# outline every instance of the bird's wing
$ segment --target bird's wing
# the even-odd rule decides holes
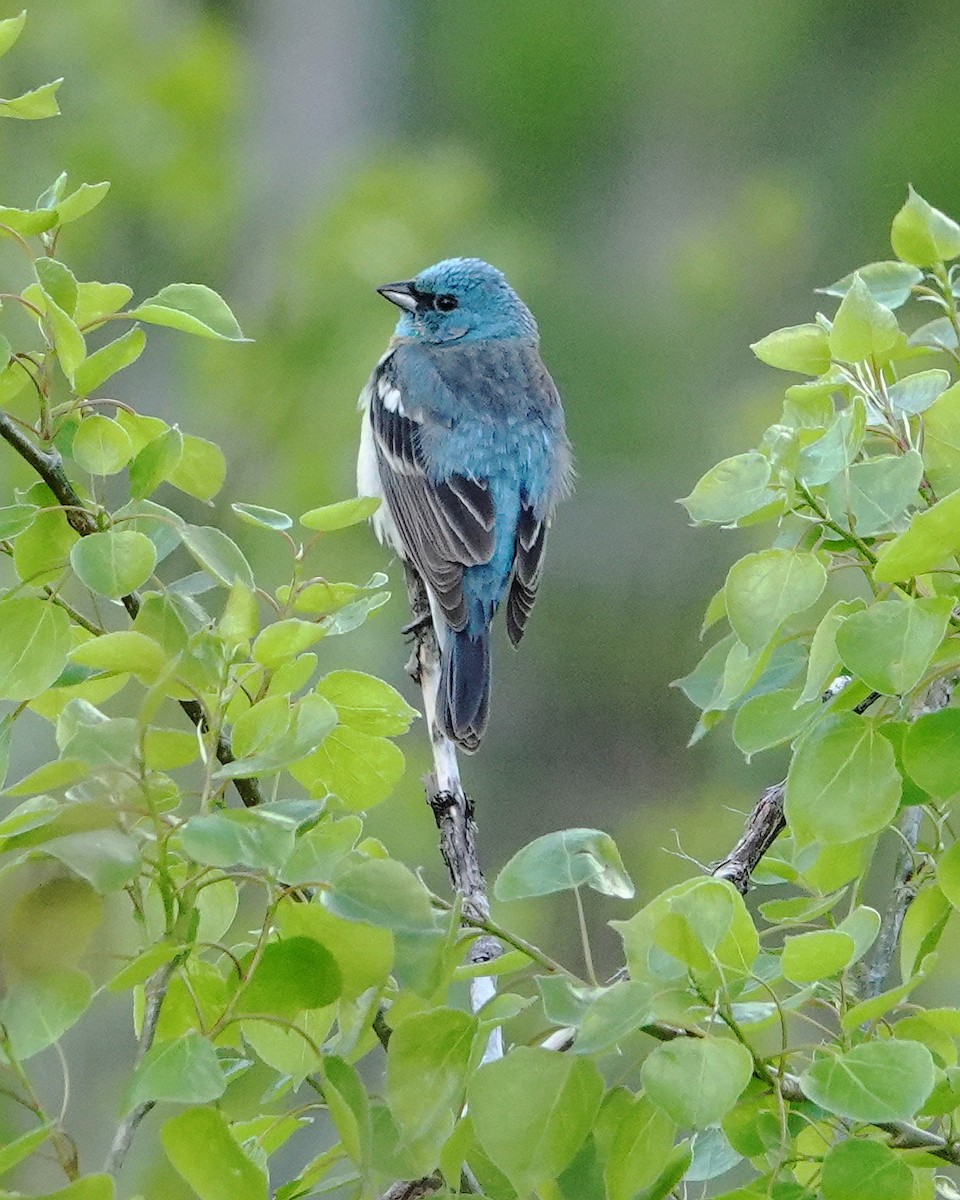
[[[381,484],[407,558],[428,583],[451,629],[460,630],[466,627],[467,613],[462,584],[464,567],[489,561],[494,549],[494,504],[486,483],[457,473],[439,481],[429,478],[422,448],[422,430],[433,418],[401,382],[392,355],[381,363],[370,386],[369,412]]]
[[[507,632],[515,648],[521,639],[534,604],[541,576],[547,526],[546,517],[537,515],[530,503],[524,503],[521,508],[517,531],[514,571],[507,602],[506,615]]]

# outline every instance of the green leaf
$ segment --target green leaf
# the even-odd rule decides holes
[[[278,820],[276,816],[262,809],[222,811],[193,816],[182,826],[179,835],[185,852],[200,863],[223,868],[238,864],[270,872],[278,871],[293,848],[296,825],[286,820]]]
[[[57,222],[57,214],[53,211],[36,211],[0,206],[0,225],[12,230],[26,237],[36,235],[53,227]]]
[[[60,1039],[85,1013],[93,998],[93,986],[88,976],[83,971],[59,968],[13,980],[0,1004],[0,1017],[10,1041],[13,1053],[18,1060],[25,1061]]]
[[[851,1137],[830,1147],[822,1164],[821,1187],[824,1200],[861,1200],[868,1196],[873,1200],[911,1200],[915,1196],[913,1174],[905,1158],[880,1142]]]
[[[910,505],[918,501],[918,490],[923,473],[923,461],[916,451],[911,450],[902,455],[889,455],[854,464],[831,481],[825,494],[829,514],[836,522],[849,527],[861,538],[887,531],[896,519],[902,515]]]
[[[917,346],[945,352],[955,351],[958,347],[958,339],[956,329],[949,317],[939,317],[928,322],[913,331],[908,339],[908,345],[912,347]]]
[[[767,643],[786,618],[811,606],[818,599],[826,584],[826,570],[819,559],[811,552],[783,549],[771,549],[745,556],[732,566],[728,574],[724,588],[728,618],[733,629],[742,643],[750,649],[760,649]]]
[[[133,454],[133,446],[128,434],[119,424],[103,415],[95,414],[82,421],[74,437],[72,448],[72,457],[81,468],[95,475],[104,476],[116,473],[126,466]]]
[[[854,943],[854,955],[851,962],[858,962],[875,942],[881,926],[881,919],[876,910],[864,905],[860,905],[850,913],[837,927],[839,932],[850,935]]]
[[[60,78],[33,90],[8,100],[0,100],[0,117],[28,120],[37,120],[59,115],[60,111],[57,101],[56,94],[64,79]]]
[[[818,698],[805,703],[800,702],[799,688],[792,688],[763,693],[749,697],[741,706],[735,717],[732,732],[733,741],[749,761],[754,754],[793,739],[823,710]]]
[[[917,600],[906,598],[878,602],[846,619],[836,633],[836,646],[847,669],[859,677],[871,689],[887,695],[899,695],[909,692],[919,683],[944,637],[954,604],[953,597],[940,597]]]
[[[120,992],[146,982],[158,969],[164,966],[182,953],[182,948],[170,942],[161,942],[151,946],[119,970],[106,985],[107,991]],[[202,895],[209,889],[204,889]]]
[[[230,308],[217,293],[205,285],[179,283],[168,285],[131,311],[130,315],[149,323],[168,327],[205,337],[236,341],[246,341]]]
[[[926,412],[923,419],[923,459],[928,479],[935,493],[944,496],[960,488],[960,384],[956,384],[942,393]]]
[[[910,776],[924,791],[939,797],[950,797],[960,791],[960,709],[947,708],[940,711],[923,715],[910,725],[906,733],[903,750],[904,764]]]
[[[380,498],[358,497],[317,508],[304,513],[300,518],[300,523],[310,529],[326,532],[338,530],[359,523],[372,515],[380,506]]]
[[[249,524],[277,531],[285,530],[292,527],[293,521],[289,515],[274,509],[253,505],[234,503],[230,507],[243,521]]]
[[[925,200],[910,185],[907,200],[892,221],[891,242],[895,253],[901,260],[919,267],[930,267],[942,261],[948,261],[960,255],[960,226]]]
[[[316,692],[330,701],[336,709],[340,722],[364,733],[376,736],[392,736],[405,733],[414,719],[419,715],[392,686],[375,677],[358,671],[340,670],[328,673],[316,686]]]
[[[11,539],[21,533],[31,525],[38,510],[37,506],[32,504],[16,504],[0,508],[0,538]]]
[[[324,698],[314,695],[306,695],[288,711],[286,697],[269,697],[239,718],[235,726],[238,747],[245,747],[254,728],[252,722],[279,710],[284,716],[284,727],[255,753],[249,754],[219,768],[215,773],[215,778],[236,778],[263,772],[270,772],[297,764],[324,742],[337,725],[336,711]]]
[[[394,1025],[387,1050],[386,1099],[399,1129],[412,1140],[428,1137],[439,1128],[441,1144],[451,1132],[463,1103],[463,1095],[478,1027],[476,1018],[458,1010],[440,1007],[426,1012],[412,1014]]]
[[[829,716],[804,739],[795,752],[787,778],[785,816],[798,844],[851,842],[884,828],[896,813],[900,800],[902,784],[896,765],[893,748],[870,719],[848,712]]]
[[[339,724],[328,735],[316,751],[291,766],[291,773],[314,797],[334,793],[346,808],[356,811],[368,809],[387,799],[402,776],[405,766],[404,754],[390,741],[381,737],[374,737],[348,725]]]
[[[211,1107],[189,1109],[166,1121],[161,1130],[161,1140],[168,1158],[179,1175],[193,1188],[200,1200],[268,1200],[268,1182],[265,1170],[255,1164],[244,1153],[231,1133],[230,1127],[218,1111]]]
[[[83,363],[79,365],[74,374],[74,386],[78,395],[87,396],[124,368],[130,365],[139,358],[146,344],[146,336],[140,327],[135,327],[116,339],[89,355]]]
[[[65,611],[51,603],[35,598],[22,597],[0,601],[0,628],[3,632],[0,642],[0,699],[19,701],[32,698],[49,688],[60,675],[66,663],[70,644],[70,619]]]
[[[816,487],[829,482],[838,474],[852,464],[860,449],[865,435],[867,415],[864,401],[857,395],[848,407],[837,413],[822,436],[811,443],[803,446],[797,476],[806,487]]]
[[[200,566],[226,587],[231,587],[236,579],[252,590],[255,586],[253,574],[249,564],[236,543],[220,530],[212,526],[196,526],[187,524],[182,528],[181,535],[183,543]]]
[[[640,1026],[650,1023],[654,1018],[651,1002],[652,988],[647,982],[622,979],[601,991],[599,995],[589,1002],[579,1023],[574,1049],[575,1053],[591,1055],[608,1048],[626,1037]]]
[[[77,281],[73,274],[64,264],[53,258],[43,255],[35,261],[34,268],[39,282],[46,296],[53,301],[67,314],[72,317],[75,311],[78,295]]]
[[[209,500],[221,490],[226,477],[226,463],[222,450],[213,442],[191,435],[185,435],[183,439],[182,452],[176,464],[166,477],[168,482],[188,494],[204,501]]]
[[[247,986],[242,992],[238,1006],[238,1012],[273,1014],[290,1017],[303,1010],[325,1007],[338,999],[342,989],[342,978],[338,964],[329,950],[313,937],[293,936],[267,944]]]
[[[643,1062],[641,1076],[645,1092],[652,1102],[681,1127],[704,1128],[717,1122],[732,1108],[752,1078],[753,1060],[749,1050],[738,1042],[712,1037],[700,1039],[681,1038],[657,1046]]]
[[[117,599],[134,591],[149,579],[156,565],[157,555],[156,548],[146,535],[130,530],[111,529],[91,534],[77,541],[70,552],[70,562],[79,580],[96,593]]]
[[[773,497],[773,493],[768,490],[771,468],[769,460],[756,450],[722,460],[702,477],[688,496],[680,500],[695,523],[710,523],[729,524],[749,514]]]
[[[46,297],[45,304],[47,321],[51,329],[59,363],[62,371],[71,386],[75,384],[75,372],[86,359],[86,345],[83,337],[73,319],[58,305],[50,297]]]
[[[869,290],[874,299],[891,309],[898,308],[910,298],[914,286],[923,280],[923,272],[913,265],[898,261],[881,261],[868,264],[851,273],[829,286],[817,290],[825,294],[841,297],[845,296],[858,276]]]
[[[949,372],[937,369],[917,372],[890,385],[888,389],[888,398],[894,412],[900,414],[919,414],[929,408],[950,384]]]
[[[832,358],[851,363],[866,360],[883,361],[898,340],[899,328],[895,314],[874,298],[866,284],[857,276],[852,282],[835,315],[829,337],[829,345]]]
[[[96,829],[89,831],[69,834],[43,842],[43,851],[57,858],[77,874],[88,881],[98,892],[107,893],[120,890],[139,874],[143,864],[137,844],[132,838],[116,829]]]
[[[254,660],[269,669],[275,669],[285,662],[294,658],[321,639],[324,631],[317,623],[295,618],[288,618],[273,623],[262,630],[256,638],[252,650],[252,656]]]
[[[225,1091],[227,1081],[213,1045],[198,1032],[188,1032],[176,1040],[154,1044],[147,1052],[133,1073],[127,1096],[125,1111],[129,1112],[141,1103],[164,1101],[189,1104],[202,1104],[219,1098]]]
[[[847,933],[836,930],[817,930],[789,936],[785,939],[781,959],[781,966],[784,977],[793,983],[804,984],[831,977],[842,971],[852,961],[855,951],[854,939]]]
[[[100,321],[103,317],[112,315],[121,309],[131,297],[132,291],[126,284],[114,282],[103,283],[96,280],[79,283],[77,305],[74,315],[78,325],[82,327]],[[119,340],[128,337],[129,333]]]
[[[528,1195],[555,1178],[571,1162],[592,1129],[604,1089],[598,1069],[587,1059],[556,1054],[537,1048],[519,1047],[502,1059],[481,1067],[468,1084],[468,1107],[478,1142],[497,1168],[507,1176],[518,1195]]]
[[[960,547],[960,491],[956,491],[912,518],[908,529],[882,547],[874,571],[877,582],[896,582],[908,579],[937,567]]]
[[[830,353],[828,335],[820,325],[812,323],[779,329],[749,346],[760,361],[777,368],[815,376],[823,374],[830,367]]]
[[[932,1090],[935,1080],[934,1064],[928,1048],[917,1042],[888,1040],[863,1043],[844,1053],[821,1056],[800,1078],[805,1095],[827,1111],[851,1120],[874,1123],[913,1118]]]
[[[393,859],[368,859],[351,863],[336,873],[331,886],[322,893],[322,903],[333,913],[351,921],[365,921],[385,928],[416,933],[434,929],[435,922],[429,895],[420,880],[404,865]]]
[[[169,480],[183,454],[184,438],[177,427],[167,427],[160,435],[147,442],[137,453],[130,467],[130,493],[135,500],[147,497],[165,480]]]
[[[112,1176],[103,1174],[81,1176],[67,1186],[53,1192],[47,1191],[41,1196],[28,1197],[19,1192],[0,1192],[1,1200],[115,1200],[115,1182]]]
[[[147,682],[154,682],[160,674],[166,670],[169,660],[167,654],[159,644],[149,637],[134,630],[122,630],[109,633],[79,644],[70,653],[70,661],[99,671],[124,673],[128,672]]]
[[[4,55],[11,49],[18,39],[24,27],[27,14],[25,9],[17,16],[0,21],[0,56]]]
[[[605,1157],[605,1179],[609,1200],[635,1200],[638,1189],[647,1187],[655,1181],[667,1162],[674,1145],[676,1125],[644,1095],[633,1096],[618,1089],[609,1093],[602,1106],[595,1137],[599,1135],[609,1111],[612,1138],[609,1150]]]
[[[366,1090],[356,1071],[350,1064],[335,1056],[329,1055],[324,1058],[322,1067],[325,1098],[329,1107],[330,1115],[347,1153],[358,1166],[362,1166],[370,1156],[371,1126],[369,1106]]]
[[[84,216],[100,204],[105,197],[110,188],[110,184],[107,180],[94,184],[84,184],[58,202],[56,206],[56,210],[60,225],[67,224]]]
[[[53,1123],[43,1125],[16,1138],[0,1147],[0,1175],[5,1174],[47,1141],[56,1127]],[[0,37],[3,32],[3,21],[0,25]]]
[[[602,893],[628,899],[634,897],[634,889],[613,839],[608,834],[592,829],[571,829],[541,836],[517,852],[502,869],[497,879],[494,890],[496,897],[503,901],[545,895],[562,890],[573,890],[585,884]]]

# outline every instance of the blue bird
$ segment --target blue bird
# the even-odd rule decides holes
[[[442,658],[435,724],[466,751],[476,751],[487,727],[490,690],[490,624],[505,601],[507,633],[515,647],[522,637],[540,582],[546,532],[555,504],[572,488],[572,461],[559,394],[540,357],[538,328],[533,316],[499,270],[476,258],[455,258],[427,268],[412,280],[384,285],[376,290],[402,310],[393,338],[361,395],[362,429],[358,466],[358,494],[381,497],[383,503],[373,519],[375,531],[424,582]]]

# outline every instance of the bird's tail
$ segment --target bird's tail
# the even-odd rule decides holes
[[[467,631],[448,631],[442,655],[442,671],[437,705],[439,723],[444,732],[463,749],[472,753],[477,749],[485,732],[488,721],[491,677],[490,658],[489,629],[484,627],[478,634]]]

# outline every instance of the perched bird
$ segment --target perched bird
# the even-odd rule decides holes
[[[358,466],[358,493],[383,498],[373,519],[376,532],[424,582],[442,658],[436,717],[438,726],[467,752],[476,750],[487,727],[490,690],[490,623],[504,601],[508,634],[515,647],[520,642],[540,581],[546,531],[556,502],[571,489],[572,465],[560,397],[540,357],[538,328],[532,314],[498,270],[477,258],[456,258],[429,267],[412,280],[380,286],[378,292],[402,310],[394,335],[361,395],[362,429]]]

